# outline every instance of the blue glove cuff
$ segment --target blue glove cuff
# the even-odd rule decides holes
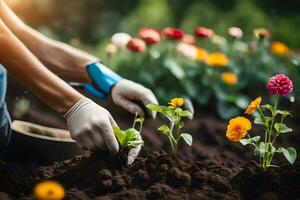
[[[103,65],[99,62],[95,62],[90,64],[87,66],[87,71],[90,78],[92,79],[93,83],[91,84],[86,84],[85,86],[86,90],[87,90],[95,96],[102,99],[106,98],[110,92],[112,87],[122,79],[120,76],[108,68]]]

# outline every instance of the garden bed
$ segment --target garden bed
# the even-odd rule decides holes
[[[177,158],[161,149],[168,151],[169,146],[165,139],[153,131],[161,124],[159,120],[146,122],[143,133],[145,144],[140,156],[132,166],[126,167],[120,165],[106,154],[95,154],[88,156],[76,157],[70,160],[44,165],[32,163],[19,163],[9,162],[0,164],[0,184],[1,192],[7,193],[12,199],[33,199],[32,192],[34,185],[38,182],[48,179],[54,179],[65,187],[68,199],[269,199],[300,199],[300,163],[298,159],[294,165],[290,165],[285,162],[278,168],[274,168],[265,172],[259,169],[258,164],[249,160],[254,159],[251,148],[245,148],[238,144],[228,142],[225,137],[226,123],[214,117],[203,109],[195,118],[187,123],[186,130],[194,136],[194,142],[192,148],[185,147],[179,152]],[[121,127],[128,127],[129,120],[126,114],[117,109],[112,112],[118,114],[116,119]],[[292,144],[299,152],[299,135],[293,134],[278,142]],[[296,133],[298,128],[292,125]],[[276,161],[281,163],[280,159]]]

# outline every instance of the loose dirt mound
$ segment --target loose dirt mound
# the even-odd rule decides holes
[[[114,160],[103,157],[103,155],[94,155],[86,157],[77,157],[71,160],[52,164],[54,165],[44,167],[33,164],[7,163],[0,164],[0,187],[3,192],[7,193],[14,199],[33,199],[32,194],[32,189],[35,183],[47,179],[53,179],[61,183],[65,188],[67,192],[67,199],[77,200],[96,199],[269,199],[300,199],[300,161],[293,166],[289,165],[283,165],[279,168],[275,168],[265,172],[260,170],[256,162],[251,162],[239,169],[233,169],[207,159],[190,164],[186,163],[171,155],[163,151],[157,151],[150,154],[146,159],[138,159],[135,164],[129,167],[123,168]]]

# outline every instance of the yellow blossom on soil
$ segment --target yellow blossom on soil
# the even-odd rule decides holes
[[[65,194],[65,192],[63,186],[58,183],[54,181],[45,181],[36,185],[34,189],[34,194],[36,199],[39,200],[61,200],[64,198]]]
[[[200,61],[205,61],[208,55],[207,51],[205,49],[201,48],[197,48],[197,53],[196,60],[202,62]]]
[[[244,117],[237,117],[230,120],[228,125],[227,127],[226,136],[229,140],[233,142],[237,142],[241,140],[241,139],[245,137],[249,130],[251,130],[252,126],[251,122],[246,118]]]
[[[214,52],[210,54],[209,54],[206,60],[206,64],[209,66],[218,67],[223,67],[228,65],[229,61],[228,57],[223,53],[219,52]]]
[[[262,101],[262,98],[261,97],[257,97],[256,99],[252,101],[246,110],[245,113],[246,114],[250,115],[253,114],[260,105]]]
[[[181,107],[184,103],[184,99],[182,98],[175,98],[171,99],[171,101],[169,103],[169,105],[176,107]]]
[[[285,56],[289,55],[290,51],[290,48],[289,50],[288,46],[281,42],[272,42],[270,46],[270,49],[271,53],[272,53],[279,56]]]
[[[237,84],[238,80],[238,79],[235,73],[231,72],[224,72],[221,74],[221,78],[223,82],[229,85],[233,85]]]

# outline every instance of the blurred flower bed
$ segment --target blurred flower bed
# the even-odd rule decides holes
[[[266,81],[269,77],[279,73],[286,74],[294,81],[295,85],[299,83],[298,79],[299,75],[300,59],[299,52],[294,51],[285,44],[278,41],[272,41],[271,32],[264,28],[254,29],[252,38],[243,38],[243,31],[238,27],[230,27],[226,36],[219,35],[211,29],[202,26],[195,28],[193,35],[190,33],[185,33],[180,29],[169,27],[159,30],[152,28],[142,28],[134,37],[126,33],[116,33],[111,38],[111,43],[107,45],[106,50],[107,57],[102,60],[106,65],[112,68],[124,77],[139,82],[153,90],[161,103],[165,103],[171,98],[175,96],[180,96],[191,98],[195,103],[206,106],[207,105],[215,107],[219,114],[223,118],[229,118],[240,113],[248,104],[251,97],[264,94]],[[294,101],[299,92],[296,90],[287,97],[289,100]]]

